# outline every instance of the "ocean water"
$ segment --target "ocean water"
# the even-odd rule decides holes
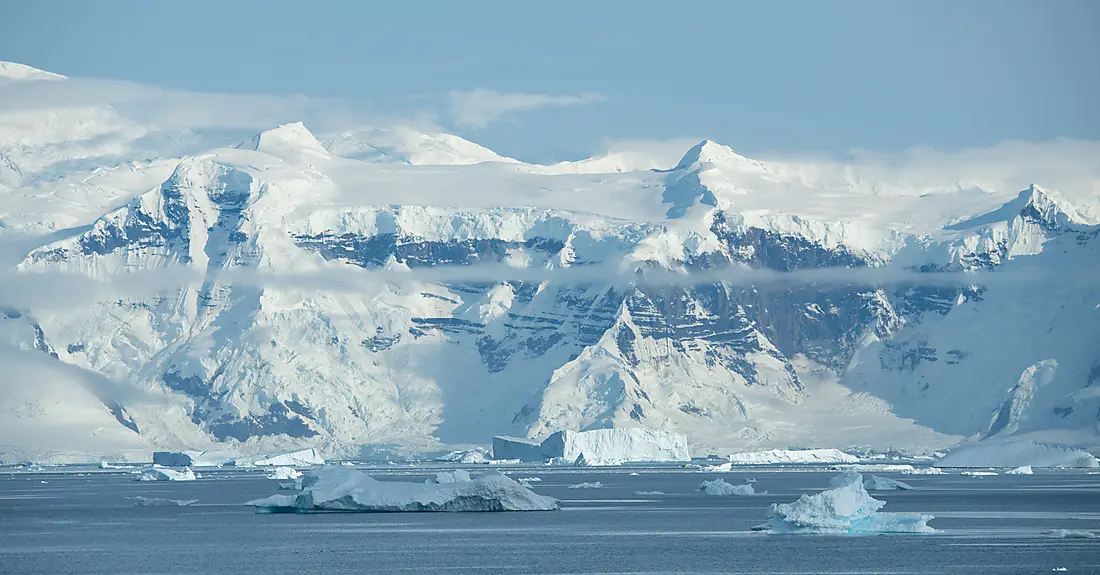
[[[1054,528],[1100,532],[1100,476],[1074,472],[980,478],[960,475],[924,476],[877,473],[911,483],[917,490],[874,493],[888,503],[884,510],[934,513],[935,534],[854,536],[780,535],[751,531],[764,520],[768,505],[826,489],[833,472],[797,470],[760,470],[720,474],[664,468],[585,469],[530,467],[505,469],[513,478],[540,477],[533,490],[563,500],[562,511],[522,513],[261,514],[241,503],[277,492],[278,481],[266,479],[260,470],[201,471],[203,478],[193,482],[137,482],[127,470],[67,469],[36,472],[14,469],[0,470],[0,574],[117,574],[442,573],[807,573],[926,573],[930,574],[1041,573],[1100,573],[1100,539],[1059,539],[1043,532]],[[735,485],[751,477],[761,495],[708,497],[695,490],[702,480],[721,476]],[[380,480],[424,480],[431,469],[383,467],[370,470]],[[139,507],[132,498],[198,499],[189,507]],[[569,484],[601,481],[599,489],[568,489]],[[662,491],[666,496],[634,496],[634,491]]]

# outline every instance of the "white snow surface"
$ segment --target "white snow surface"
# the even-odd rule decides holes
[[[185,468],[181,471],[162,467],[149,467],[141,471],[136,478],[137,481],[193,481],[197,478],[194,472],[189,468]]]
[[[690,461],[687,438],[683,435],[661,430],[642,428],[616,428],[582,431],[559,431],[552,434],[541,443],[542,453],[548,458],[560,458],[570,461],[582,460],[586,465],[617,464],[628,462],[667,461]]]
[[[935,463],[936,467],[964,467],[987,468],[1003,467],[1014,468],[1022,466],[1045,468],[1099,468],[1097,459],[1088,452],[1081,449],[1066,445],[1042,443],[1023,440],[1012,439],[1010,440],[986,440],[956,447]]]
[[[699,485],[698,489],[707,495],[718,496],[732,496],[751,495],[756,493],[753,484],[750,482],[740,485],[734,485],[727,482],[721,478],[717,478],[712,480],[705,480]]]
[[[862,475],[852,470],[830,480],[832,488],[814,495],[802,495],[797,501],[790,503],[772,504],[769,511],[767,524],[771,531],[779,533],[823,533],[846,534],[896,533],[929,533],[936,530],[926,524],[935,516],[921,513],[892,513],[879,511],[886,503],[871,497],[866,491]]]
[[[732,463],[740,465],[748,465],[799,464],[822,464],[855,463],[860,460],[856,457],[836,449],[828,448],[826,449],[809,449],[787,450],[778,449],[752,452],[743,452],[731,454],[729,458]]]
[[[276,495],[251,501],[246,504],[268,511],[347,511],[370,512],[421,511],[546,511],[560,509],[560,503],[554,498],[538,495],[526,487],[498,473],[487,473],[469,481],[456,481],[444,483],[418,483],[375,480],[365,473],[345,466],[328,466],[310,473],[314,481],[300,493],[293,495]]]

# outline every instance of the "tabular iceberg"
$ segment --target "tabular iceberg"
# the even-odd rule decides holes
[[[936,531],[926,523],[935,517],[929,514],[913,513],[888,513],[879,511],[886,503],[871,497],[866,491],[862,475],[852,470],[831,480],[833,488],[814,495],[803,495],[795,502],[772,505],[768,513],[767,528],[777,533],[830,533],[853,534],[888,533],[928,533]]]
[[[231,451],[154,451],[153,456],[153,464],[169,467],[214,467],[235,464],[239,456]]]
[[[493,454],[493,458],[499,460],[516,459],[527,462],[539,462],[544,461],[548,458],[543,454],[541,443],[537,441],[527,439],[504,436],[494,436],[492,444]]]
[[[438,483],[381,482],[356,469],[340,466],[328,466],[312,473],[305,478],[316,480],[301,493],[294,495],[274,495],[246,503],[267,512],[347,511],[362,512],[400,512],[423,511],[429,512],[458,511],[544,511],[560,509],[559,501],[550,497],[539,495],[505,476],[495,473],[487,473],[472,480]]]
[[[936,467],[1007,467],[1014,468],[1022,466],[1069,468],[1100,468],[1096,458],[1086,451],[1067,445],[1043,443],[1021,440],[989,441],[988,440],[957,447],[936,462]]]
[[[743,495],[751,495],[756,493],[751,482],[741,485],[734,485],[726,482],[721,478],[708,481],[703,481],[700,485],[698,489],[708,495],[722,496]]]
[[[190,468],[186,468],[182,471],[158,467],[143,469],[136,479],[139,481],[191,481],[196,479],[196,476]]]
[[[617,428],[592,430],[580,432],[568,431],[559,431],[550,435],[541,445],[542,454],[546,458],[560,458],[570,462],[581,460],[587,465],[614,464],[628,462],[663,461],[689,461],[690,457],[686,436],[670,432],[645,428]]]
[[[320,455],[316,448],[308,448],[297,450],[267,454],[249,462],[238,460],[237,465],[243,465],[248,464],[256,466],[277,466],[290,467],[305,466],[324,465],[325,461]]]
[[[910,484],[900,481],[885,477],[870,475],[864,482],[865,489],[869,490],[910,490],[914,489]]]
[[[818,464],[857,463],[859,458],[836,449],[822,449],[784,450],[774,449],[761,451],[736,453],[729,456],[730,461],[735,464],[752,465],[797,463]]]

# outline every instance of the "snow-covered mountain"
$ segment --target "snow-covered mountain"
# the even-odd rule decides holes
[[[495,434],[542,437],[556,431],[639,425],[687,433],[697,452],[785,446],[933,449],[971,437],[1018,435],[1100,446],[1100,285],[1096,280],[1100,225],[1083,214],[1096,212],[1098,190],[1007,189],[872,178],[853,167],[755,161],[709,140],[689,149],[678,164],[660,170],[628,155],[543,166],[525,164],[454,136],[401,129],[357,129],[316,138],[303,124],[290,124],[180,157],[187,134],[174,139],[99,107],[0,114],[0,247],[13,267],[0,273],[0,344],[16,369],[6,376],[1,458],[80,458],[77,454],[138,456],[149,449],[230,445],[242,450],[310,444],[342,456],[384,446],[416,452],[487,441]]]

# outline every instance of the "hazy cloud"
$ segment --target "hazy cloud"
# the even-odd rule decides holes
[[[540,108],[585,105],[607,101],[603,95],[592,92],[587,92],[576,95],[554,95],[531,93],[503,93],[485,89],[476,89],[469,91],[453,91],[448,94],[450,116],[458,126],[479,128],[484,127],[511,113],[535,110]]]

